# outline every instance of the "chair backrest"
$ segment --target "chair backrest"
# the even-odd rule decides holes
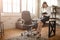
[[[22,18],[25,22],[25,24],[31,24],[32,22],[31,15],[30,17],[30,12],[28,11],[23,11],[22,14]]]

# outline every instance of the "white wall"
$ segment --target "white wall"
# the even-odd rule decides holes
[[[16,15],[11,13],[12,14],[7,13],[10,15],[1,15],[1,21],[2,21],[4,25],[4,29],[7,29],[16,28],[15,25],[16,21],[20,18],[20,13]],[[3,14],[3,13],[2,12],[2,14]],[[5,12],[5,14],[6,14],[6,13]]]
[[[58,6],[60,6],[60,0],[57,0]]]
[[[13,13],[15,14],[11,13],[1,13],[1,21],[2,21],[4,25],[4,29],[9,29],[16,28],[15,24],[20,17],[21,19],[21,13]],[[36,18],[36,16],[33,17],[33,14],[32,17],[32,18]]]

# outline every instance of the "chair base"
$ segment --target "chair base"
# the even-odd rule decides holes
[[[33,30],[30,31],[26,31],[22,33],[21,32],[21,36],[25,36],[24,35],[28,37],[36,36],[33,34],[37,33]]]

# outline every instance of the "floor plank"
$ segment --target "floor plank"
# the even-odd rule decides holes
[[[3,39],[6,39],[18,36],[23,32],[26,30],[14,29],[9,29],[4,31],[6,32],[4,33],[5,35],[4,34]],[[48,38],[50,40],[60,40],[60,27],[57,27],[56,32],[56,36],[49,38],[48,37],[48,27],[43,27],[41,33],[41,37]]]

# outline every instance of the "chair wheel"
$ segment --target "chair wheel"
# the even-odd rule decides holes
[[[27,33],[27,37],[30,37],[29,33],[28,35]]]
[[[33,34],[33,36],[36,36],[38,34]]]
[[[23,36],[23,33],[21,33],[21,36]]]

